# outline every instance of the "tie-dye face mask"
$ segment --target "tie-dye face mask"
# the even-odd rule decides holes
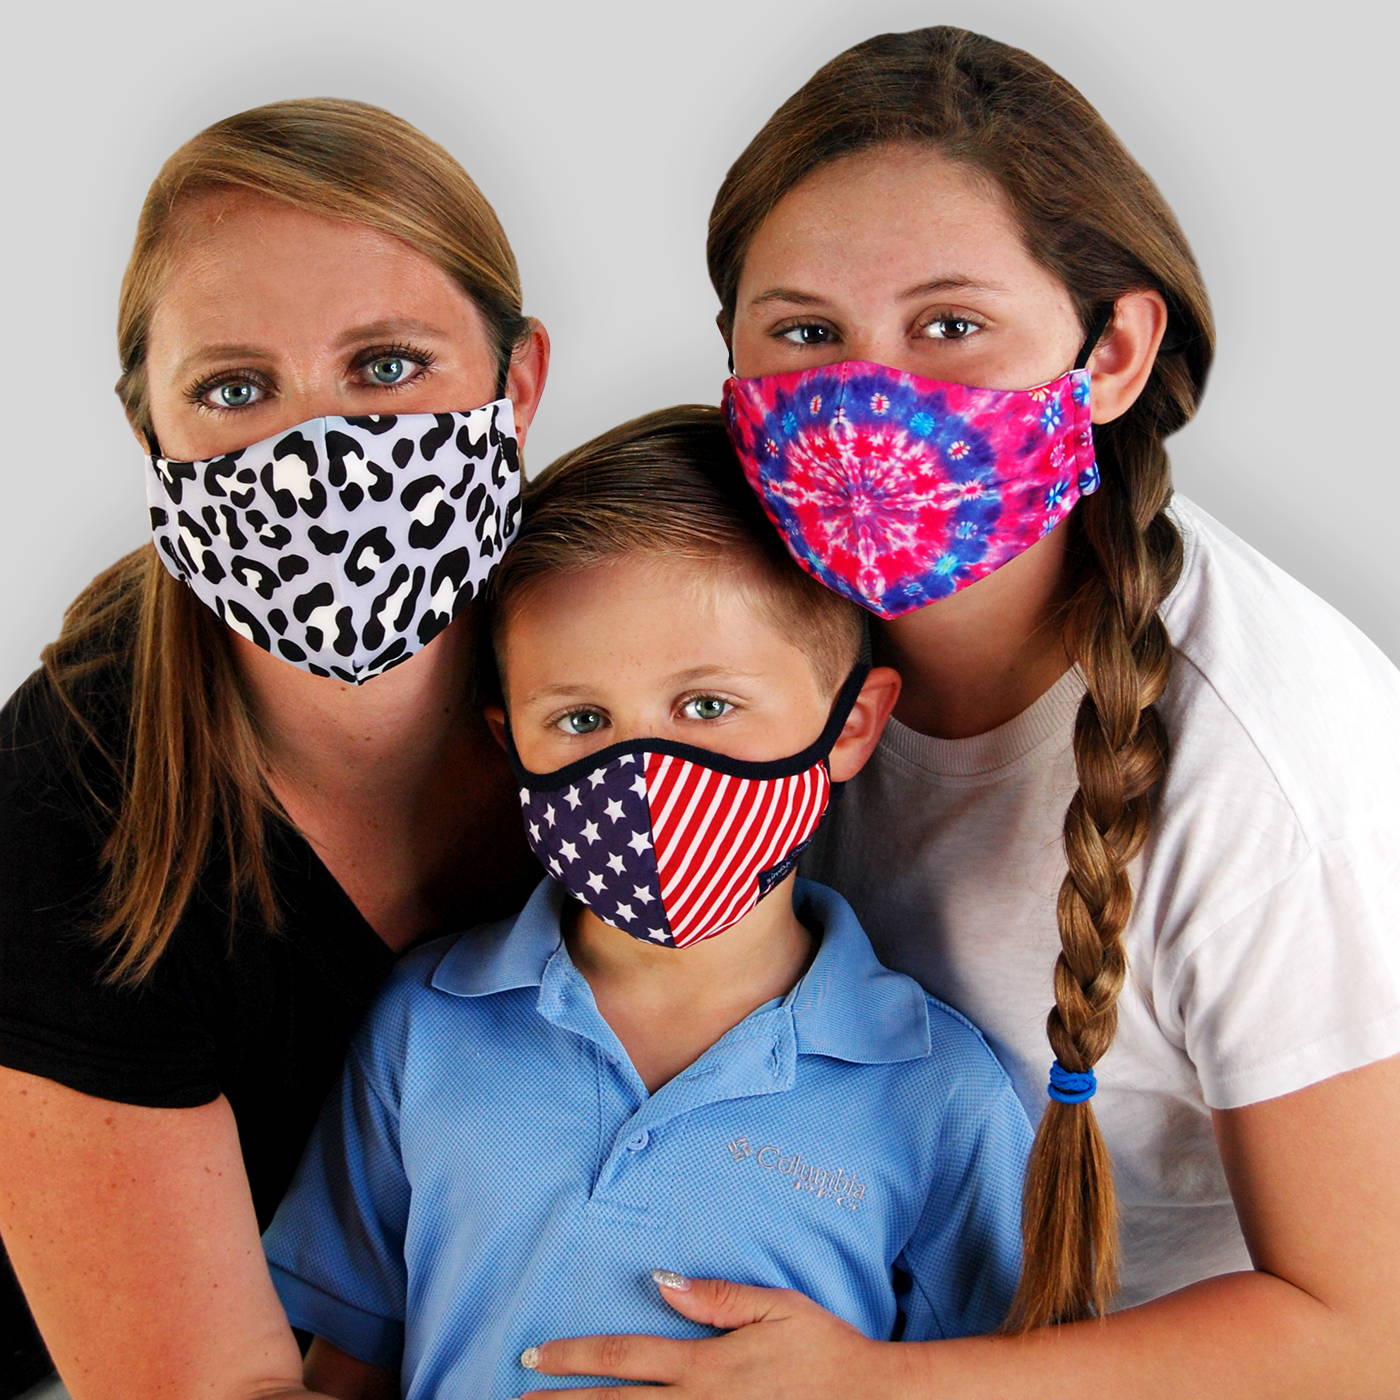
[[[504,398],[470,412],[315,418],[215,459],[190,462],[147,456],[147,495],[155,547],[162,562],[229,626],[272,654],[310,673],[359,684],[408,659],[440,633],[481,589],[518,527],[521,479],[511,401]]]
[[[1099,484],[1090,419],[1090,371],[1079,367],[1044,385],[1026,390],[985,389],[932,380],[877,364],[852,361],[792,373],[726,381],[723,398],[729,433],[747,478],[798,564],[825,585],[885,619],[895,618],[981,580],[1042,538]]]

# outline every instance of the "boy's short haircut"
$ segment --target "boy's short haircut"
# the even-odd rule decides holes
[[[504,625],[535,584],[547,577],[577,572],[621,556],[652,555],[713,564],[717,576],[736,563],[748,563],[760,587],[755,599],[770,621],[806,655],[824,692],[834,695],[860,655],[865,630],[861,609],[804,573],[791,558],[741,472],[718,409],[701,405],[679,405],[637,417],[566,453],[525,487],[520,531],[493,574],[490,586],[492,635],[499,651]]]

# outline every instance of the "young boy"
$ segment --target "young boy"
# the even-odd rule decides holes
[[[1020,1182],[1031,1133],[1009,1082],[974,1028],[907,978],[880,967],[848,905],[826,888],[794,879],[793,867],[837,784],[855,774],[873,750],[899,690],[896,672],[860,665],[861,624],[855,607],[792,567],[741,479],[716,412],[692,407],[640,418],[569,454],[530,489],[521,533],[494,578],[493,629],[505,703],[488,713],[516,771],[529,839],[550,873],[517,918],[424,946],[402,960],[362,1030],[265,1246],[291,1322],[317,1334],[307,1378],[345,1396],[510,1398],[535,1383],[520,1354],[540,1338],[613,1332],[707,1334],[666,1306],[650,1276],[654,1268],[798,1289],[873,1337],[929,1338],[986,1332],[998,1325],[1014,1291],[1019,1261]]]

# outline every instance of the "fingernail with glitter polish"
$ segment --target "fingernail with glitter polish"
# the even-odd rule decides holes
[[[666,1269],[653,1269],[650,1275],[658,1286],[676,1291],[688,1291],[691,1287],[691,1280],[683,1275]]]
[[[530,1346],[523,1350],[519,1358],[520,1366],[533,1370],[538,1368],[540,1357],[540,1350],[538,1346]]]

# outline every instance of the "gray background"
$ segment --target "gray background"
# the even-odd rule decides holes
[[[1180,0],[1167,4],[1008,0],[945,4],[808,0],[482,5],[441,0],[217,5],[147,2],[79,11],[65,4],[21,7],[7,21],[4,309],[11,342],[4,384],[4,509],[0,513],[0,694],[27,674],[70,598],[99,569],[145,538],[139,456],[113,396],[115,298],[140,201],[162,158],[197,129],[228,113],[278,97],[328,94],[365,99],[401,113],[455,153],[497,207],[521,261],[528,310],[544,319],[554,338],[554,366],[529,453],[533,465],[623,418],[673,401],[715,399],[726,368],[702,254],[708,206],[724,170],[772,109],[830,55],[875,31],[959,22],[1035,52],[1086,92],[1165,191],[1192,241],[1217,309],[1221,346],[1201,415],[1172,442],[1179,487],[1331,602],[1400,660],[1400,574],[1394,532],[1400,509],[1396,448],[1395,21],[1353,0],[1312,8],[1305,23],[1290,6]]]

